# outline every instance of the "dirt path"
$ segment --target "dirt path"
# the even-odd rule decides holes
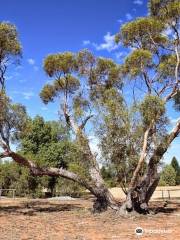
[[[76,240],[132,240],[136,239],[149,240],[159,240],[163,239],[172,240],[180,240],[180,203],[169,203],[165,209],[162,208],[162,203],[153,202],[151,205],[154,211],[156,208],[156,214],[148,216],[142,216],[127,218],[123,218],[110,211],[105,213],[93,215],[90,211],[93,202],[86,200],[66,201],[27,200],[24,200],[19,200],[10,201],[4,200],[0,200],[0,240]],[[142,227],[144,231],[143,235],[138,238],[134,231],[138,227]]]

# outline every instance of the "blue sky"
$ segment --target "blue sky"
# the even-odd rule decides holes
[[[47,54],[66,51],[77,51],[83,48],[90,48],[97,55],[114,58],[118,63],[125,54],[121,48],[114,44],[113,39],[119,28],[122,23],[129,21],[139,16],[143,16],[147,15],[147,0],[57,0],[33,0],[29,1],[19,0],[0,0],[0,21],[8,21],[16,25],[19,33],[23,49],[23,56],[20,66],[12,67],[8,73],[7,89],[9,94],[14,101],[23,103],[27,107],[28,113],[32,116],[39,114],[43,115],[47,120],[58,118],[57,111],[57,104],[51,104],[47,106],[43,105],[39,97],[39,93],[43,85],[49,80],[44,73],[42,67],[43,60]],[[176,140],[169,151],[165,158],[168,163],[171,159],[174,154],[180,159],[180,152],[178,149],[180,140]],[[178,113],[171,112],[172,124],[178,117]]]

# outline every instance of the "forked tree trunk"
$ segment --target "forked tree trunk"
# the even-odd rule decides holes
[[[148,205],[149,201],[155,190],[159,182],[160,177],[158,173],[157,172],[157,166],[160,161],[174,139],[179,135],[180,131],[180,121],[178,121],[176,126],[169,135],[165,136],[161,143],[156,147],[152,156],[149,161],[147,169],[147,171],[144,176],[140,182],[136,181],[136,185],[135,183],[134,186],[129,188],[127,195],[126,200],[123,204],[120,209],[120,211],[123,215],[126,212],[130,212],[135,211],[141,213],[147,213],[149,212]]]
[[[121,207],[120,211],[121,213],[130,212],[135,212],[142,213],[144,214],[149,213],[149,206],[148,208],[149,201],[155,190],[159,182],[159,174],[157,173],[157,169],[155,164],[154,166],[148,166],[147,172],[144,176],[143,179],[132,188],[129,188],[127,195],[126,200]]]

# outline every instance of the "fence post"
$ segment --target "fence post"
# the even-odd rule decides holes
[[[162,189],[162,198],[164,201],[164,193]]]
[[[166,190],[168,191],[168,197],[170,200],[170,190]]]

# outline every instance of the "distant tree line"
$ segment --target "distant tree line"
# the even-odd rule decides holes
[[[164,169],[162,171],[160,179],[159,185],[164,186],[171,186],[180,185],[180,167],[177,159],[175,158],[177,157],[173,157],[173,158],[170,164],[165,165]]]
[[[52,121],[46,123],[42,117],[37,116],[33,119],[28,119],[24,130],[21,134],[21,142],[18,148],[18,152],[27,157],[31,157],[38,166],[48,166],[61,167],[83,173],[80,165],[76,159],[78,159],[78,152],[74,142],[70,141],[68,132],[63,125],[59,122]],[[58,178],[51,176],[35,176],[29,169],[17,164],[16,162],[10,161],[8,159],[0,162],[0,188],[4,189],[15,188],[17,196],[44,197],[48,196],[50,197],[55,196],[61,194],[61,195],[80,196],[82,192],[83,188],[78,185],[78,184],[62,178]],[[4,192],[4,194],[12,194],[9,192]]]
[[[16,196],[23,197],[27,197],[39,198],[50,197],[62,195],[66,195],[74,197],[82,196],[85,189],[81,187],[77,184],[65,179],[45,176],[41,177],[32,175],[29,169],[23,167],[12,161],[7,161],[3,162],[0,162],[0,188],[5,189],[16,189]],[[163,167],[160,179],[159,186],[173,186],[180,185],[180,167],[177,159],[174,156],[170,164],[167,164]],[[102,166],[101,173],[108,187],[122,187],[119,180],[115,169],[112,165],[110,166]],[[30,123],[37,126],[41,123],[45,124],[44,119],[37,117]],[[73,166],[68,166],[68,163],[66,163],[66,167],[71,169],[75,168],[80,172],[83,170],[78,167],[78,162],[74,162]],[[60,150],[62,155],[63,146],[60,146],[59,150]],[[12,192],[5,192],[5,195],[8,196]],[[34,132],[33,130],[29,135],[30,138]],[[53,124],[49,122],[49,126],[55,124],[55,121]],[[67,146],[64,142],[64,146],[69,147],[67,143]],[[35,135],[40,134],[37,131]],[[130,173],[128,177],[129,178],[131,177]]]
[[[170,164],[166,164],[166,165],[162,167],[160,180],[159,182],[159,186],[171,186],[180,185],[180,168],[179,163],[176,157],[173,157]],[[119,186],[122,187],[121,182],[120,180],[119,182],[118,174],[116,170],[113,166],[112,163],[111,165],[102,167],[101,170],[102,175],[106,182],[109,187],[115,187]],[[130,172],[126,175],[127,181],[131,178],[131,173]],[[125,189],[127,187],[126,183],[125,185]],[[143,166],[146,167],[146,166],[147,165]]]

